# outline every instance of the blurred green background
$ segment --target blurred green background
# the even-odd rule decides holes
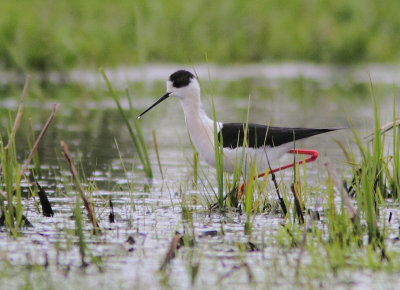
[[[400,0],[286,0],[249,1],[239,0],[194,0],[190,1],[132,0],[127,1],[79,0],[60,1],[48,0],[0,1],[0,67],[19,71],[34,70],[61,70],[73,67],[90,67],[128,65],[159,62],[172,62],[195,63],[199,62],[222,63],[275,62],[295,60],[328,63],[397,62],[400,58]]]

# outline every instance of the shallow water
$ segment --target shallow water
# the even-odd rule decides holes
[[[336,277],[329,273],[316,273],[314,280],[306,277],[295,278],[295,264],[300,250],[278,247],[275,236],[284,221],[279,214],[259,214],[255,216],[251,241],[257,245],[259,251],[249,252],[242,250],[249,238],[244,232],[245,215],[238,213],[222,214],[208,211],[204,201],[216,186],[214,170],[202,162],[197,186],[193,186],[192,153],[179,102],[171,99],[141,119],[155,176],[148,191],[144,190],[148,181],[144,176],[127,131],[113,103],[108,100],[78,102],[74,100],[70,105],[61,108],[38,151],[42,170],[39,182],[49,195],[55,214],[53,218],[45,218],[37,211],[38,197],[25,200],[25,215],[35,227],[21,231],[22,235],[15,240],[4,232],[0,233],[0,254],[2,258],[0,276],[2,289],[13,289],[31,284],[38,288],[51,288],[64,289],[90,287],[138,289],[172,288],[176,289],[199,288],[281,288],[304,287],[373,288],[384,283],[389,287],[397,285],[400,281],[397,275],[365,270],[341,271]],[[366,137],[373,126],[373,109],[368,95],[360,100],[359,96],[336,97],[340,92],[335,91],[335,83],[344,81],[345,74],[350,73],[353,78],[368,82],[362,75],[369,72],[361,68],[350,69],[300,64],[297,68],[281,65],[265,67],[253,66],[225,70],[212,66],[195,67],[206,86],[204,101],[206,109],[210,113],[209,97],[212,93],[207,84],[207,71],[209,67],[211,77],[218,76],[219,85],[240,83],[244,79],[265,77],[276,82],[276,88],[267,99],[257,95],[248,99],[219,94],[214,96],[219,119],[228,122],[246,119],[248,104],[250,109],[250,121],[283,126],[326,127],[346,127],[349,115],[356,128]],[[98,236],[90,235],[90,222],[84,223],[88,254],[86,261],[90,265],[82,270],[74,222],[71,218],[75,204],[75,193],[64,186],[70,183],[61,153],[60,140],[69,144],[75,163],[82,168],[88,181],[97,184],[92,194],[102,233]],[[323,163],[328,160],[334,163],[340,173],[347,175],[345,159],[334,138],[351,145],[351,131],[344,130],[312,138],[301,144],[301,148],[312,148],[320,151],[319,161],[307,166],[307,178],[310,188],[323,183],[327,176]],[[28,118],[32,119],[34,129],[38,131],[50,112],[52,102],[28,102],[24,115],[24,123],[17,137],[18,158],[23,161],[28,153],[26,141],[29,130]],[[143,69],[120,69],[110,71],[114,86],[128,86],[142,77],[150,83],[163,79],[174,70],[173,66],[147,67]],[[158,272],[175,232],[194,231],[196,246],[181,248],[168,271],[162,273]],[[68,78],[86,83],[90,87],[98,87],[99,76],[91,72],[73,71]],[[393,89],[392,94],[382,96],[381,106],[383,123],[392,119]],[[380,82],[390,82],[390,74],[396,81],[398,67],[381,71],[379,66],[368,66],[378,73]],[[17,104],[13,99],[1,100],[2,125],[7,123],[9,109],[15,110]],[[156,131],[164,179],[159,172],[151,134],[152,129]],[[157,95],[133,99],[139,111],[161,96],[162,91]],[[392,231],[399,225],[399,210],[390,206],[382,216],[386,217],[391,210],[393,214]],[[116,222],[110,224],[108,220],[110,198],[115,206]],[[284,88],[287,82],[304,93],[294,97]],[[197,279],[191,284],[190,268],[196,265],[200,267]],[[188,219],[182,212],[182,203],[192,209],[192,219]],[[289,183],[293,173],[287,172],[279,176],[283,183]],[[315,96],[315,92],[321,92],[321,88],[330,88],[321,96]],[[135,244],[126,243],[129,236],[134,238]],[[100,258],[98,265],[89,256]],[[310,200],[309,208],[315,206],[315,200]],[[394,241],[388,247],[398,247]],[[270,187],[271,197],[276,196]],[[303,80],[311,77],[311,82]]]

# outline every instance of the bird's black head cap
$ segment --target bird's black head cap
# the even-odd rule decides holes
[[[194,76],[191,72],[184,70],[179,70],[170,75],[169,80],[170,81],[172,82],[174,87],[179,88],[187,86],[194,77]]]

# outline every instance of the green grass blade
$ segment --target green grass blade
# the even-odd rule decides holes
[[[212,105],[213,124],[214,134],[214,142],[215,160],[216,174],[217,178],[218,194],[218,205],[220,209],[223,208],[224,199],[223,188],[224,181],[223,178],[223,140],[219,140],[218,135],[217,123],[215,107],[213,97],[211,101]]]
[[[133,106],[132,100],[128,90],[127,88],[126,92],[129,104],[133,122],[136,132],[141,149],[143,152],[144,157],[146,164],[146,175],[148,175],[148,177],[152,177],[151,163],[150,162],[146,144],[143,135],[140,125],[136,117],[138,114]]]
[[[105,81],[111,95],[114,100],[123,119],[127,127],[130,134],[132,140],[136,148],[139,157],[147,177],[152,178],[153,175],[145,145],[143,140],[143,136],[141,134],[141,130],[137,131],[138,137],[134,132],[129,120],[123,109],[115,92],[112,87],[112,86],[103,69],[101,67],[100,71]],[[139,125],[134,122],[135,126]]]

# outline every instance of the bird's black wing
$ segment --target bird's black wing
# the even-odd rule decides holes
[[[318,134],[337,130],[342,128],[319,129],[317,128],[297,128],[275,127],[256,124],[248,124],[247,137],[247,147],[257,148],[265,146],[273,147],[288,143]],[[223,143],[223,147],[231,148],[235,148],[239,146],[243,146],[244,136],[245,136],[244,131],[246,127],[246,124],[240,123],[224,123],[218,134],[219,141]]]

